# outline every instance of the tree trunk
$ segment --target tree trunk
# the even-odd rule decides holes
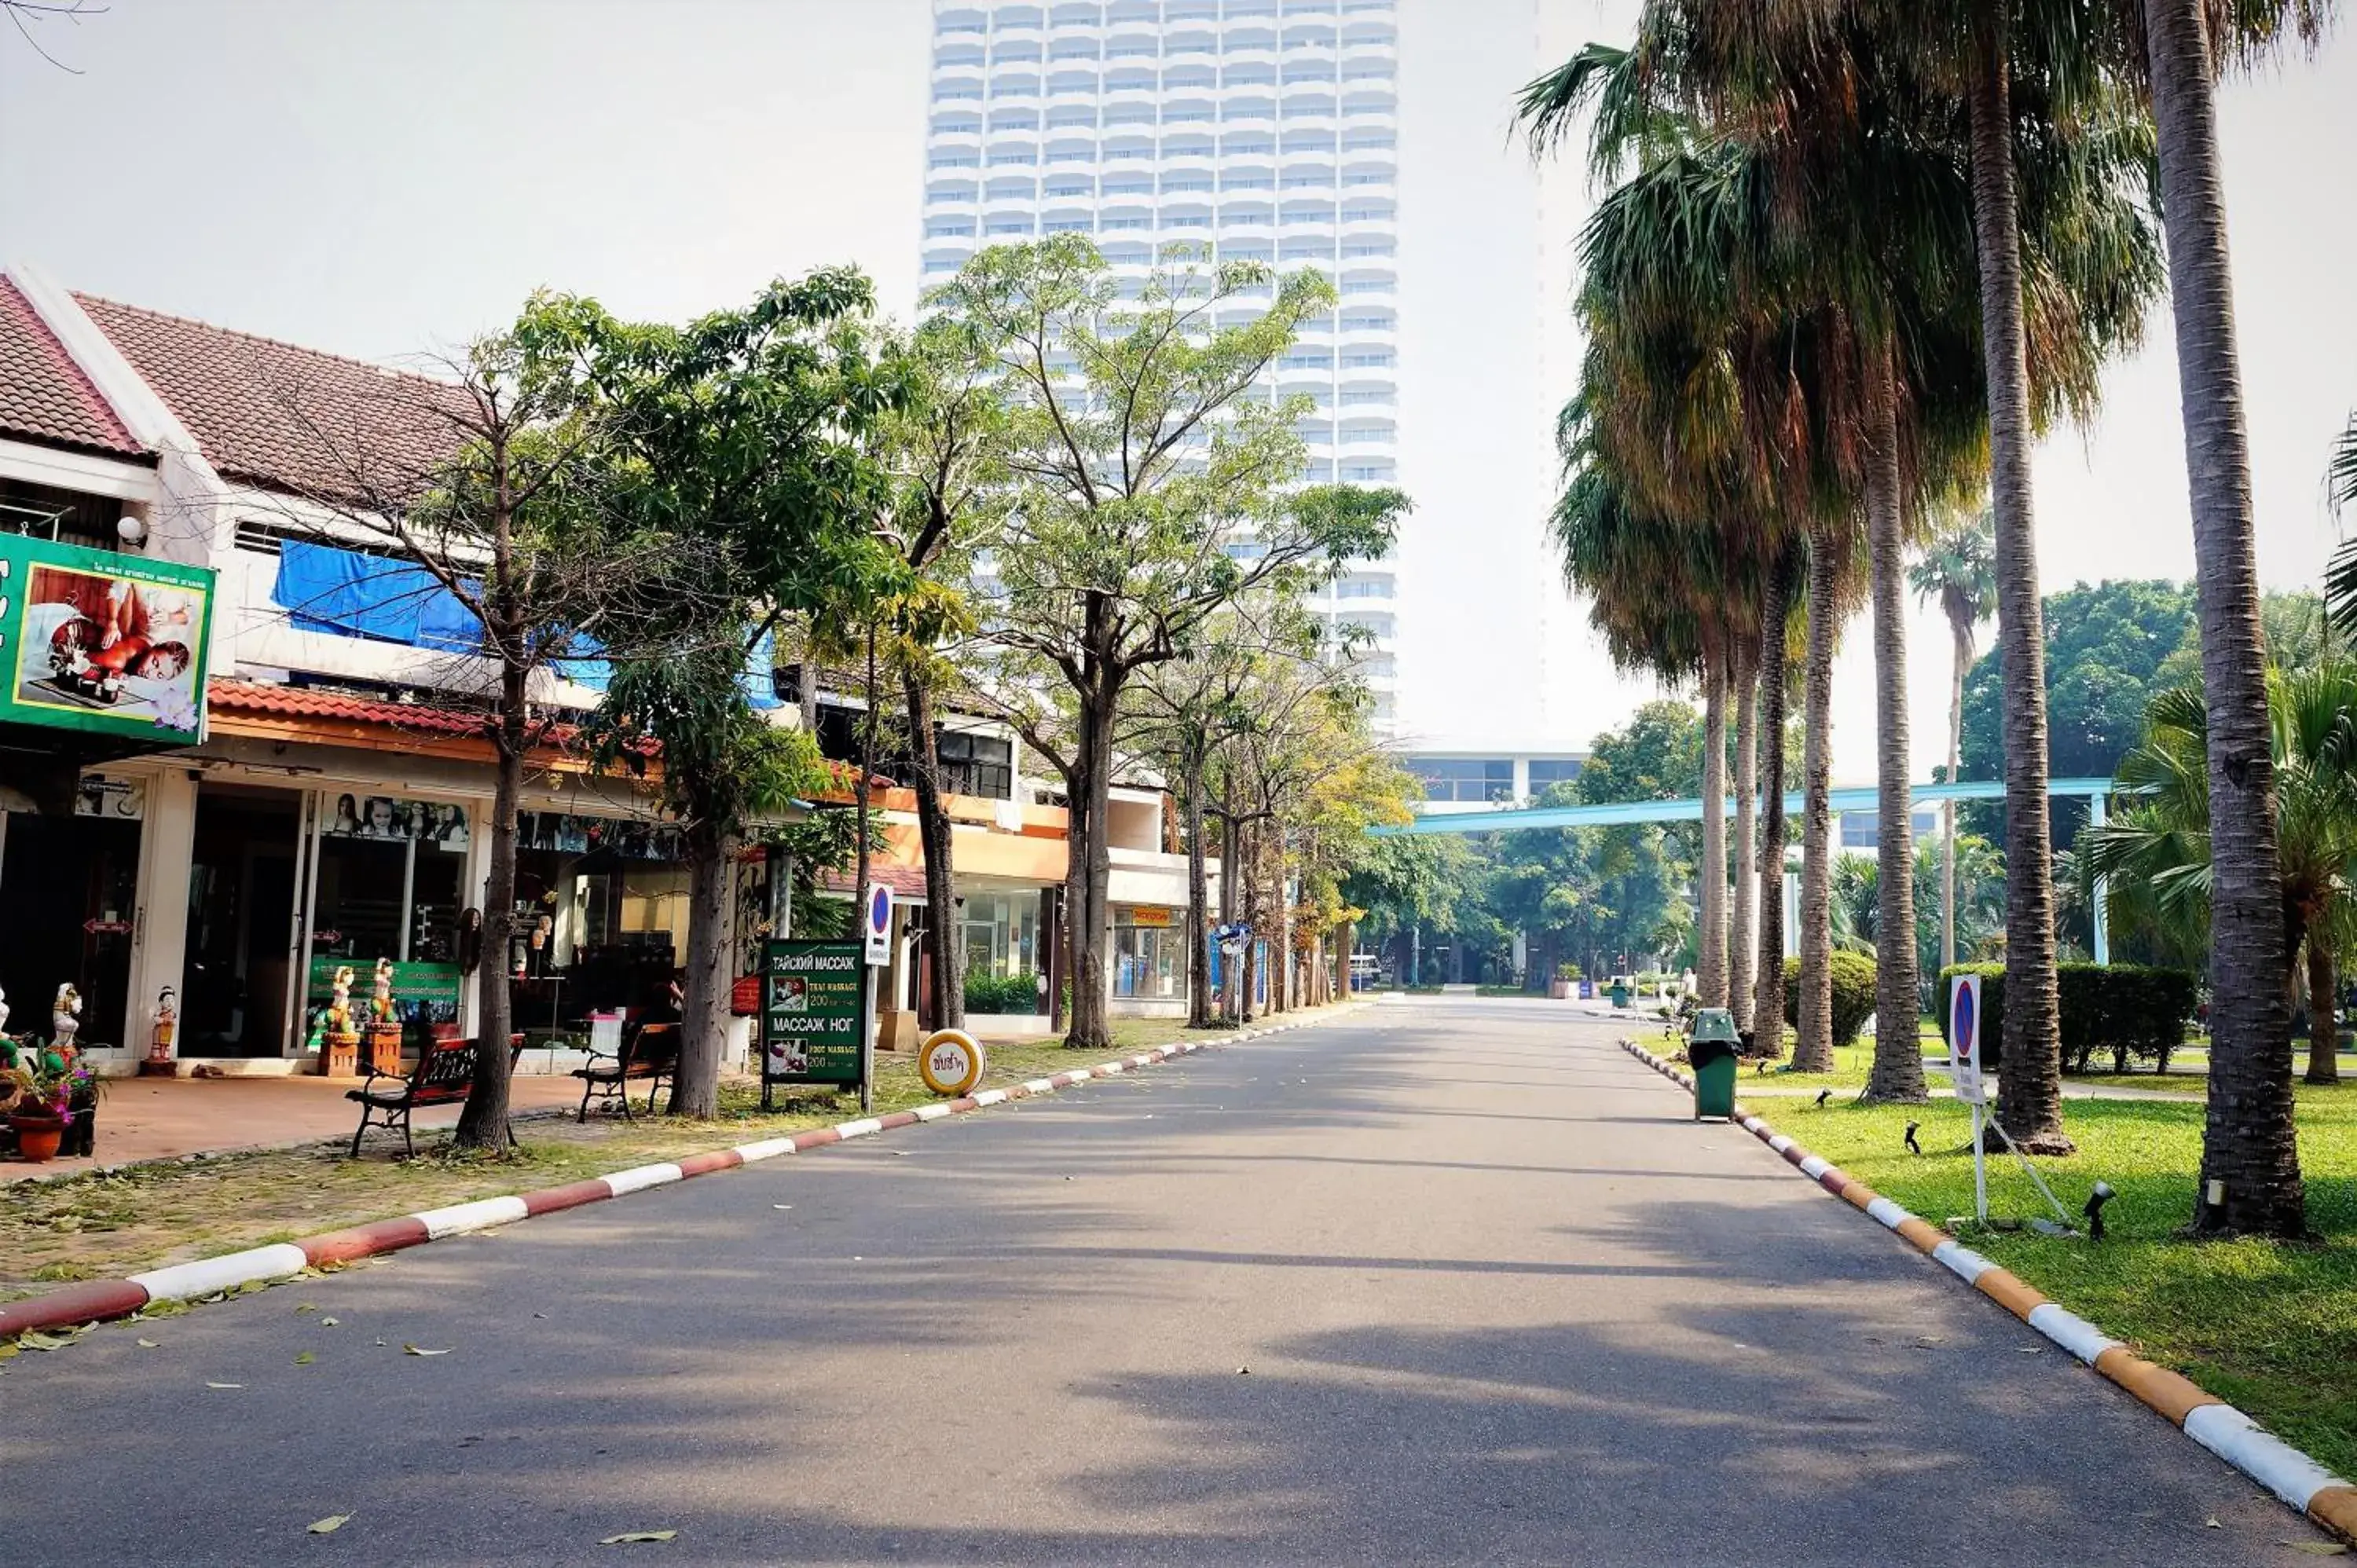
[[[1255,833],[1248,827],[1239,823],[1235,833],[1239,857],[1239,871],[1245,880],[1241,892],[1241,903],[1249,929],[1238,966],[1239,992],[1235,1018],[1239,1024],[1250,1024],[1254,1019],[1260,966],[1259,957],[1263,927],[1256,893],[1257,876],[1254,860]]]
[[[2295,1133],[2288,1015],[2281,988],[2266,982],[2286,968],[2259,589],[2256,574],[2249,458],[2234,326],[2212,72],[2199,0],[2146,0],[2151,99],[2157,131],[2196,553],[2203,687],[2208,714],[2213,1001],[2203,1157],[2193,1226],[2200,1234],[2249,1232],[2295,1238],[2305,1231],[2304,1195]]]
[[[1728,943],[1728,1001],[1738,1033],[1751,1029],[1754,998],[1753,938],[1759,886],[1754,865],[1757,850],[1759,684],[1754,658],[1749,650],[1739,649],[1733,659],[1736,676],[1735,839],[1732,855],[1734,873],[1732,919]]]
[[[1899,382],[1895,345],[1888,343],[1869,353],[1869,420],[1867,495],[1878,714],[1877,1034],[1865,1099],[1880,1101],[1926,1101],[1929,1098],[1917,1034],[1921,1013],[1911,824],[1911,759],[1907,699],[1905,540],[1898,428]]]
[[[688,831],[689,925],[682,987],[680,1055],[669,1103],[670,1113],[706,1119],[716,1114],[720,1067],[730,1018],[731,966],[728,961],[729,875],[733,865],[733,842],[700,821]]]
[[[2339,1081],[2337,1068],[2338,1006],[2334,958],[2330,942],[2312,928],[2305,944],[2309,990],[2309,1044],[2304,1080],[2310,1084],[2331,1084]]]
[[[1799,997],[1793,1069],[1806,1073],[1834,1070],[1830,965],[1831,859],[1829,789],[1832,664],[1838,639],[1836,595],[1840,573],[1839,544],[1830,527],[1820,523],[1813,532],[1809,554],[1807,651],[1804,671],[1803,846],[1801,910]]]
[[[923,920],[931,952],[929,999],[934,1028],[963,1026],[963,950],[955,894],[952,829],[940,786],[938,750],[931,690],[912,672],[904,672],[904,688],[910,735],[916,807],[924,862],[928,902]]]
[[[1205,852],[1205,792],[1203,758],[1191,756],[1186,781],[1186,827],[1188,863],[1189,1027],[1208,1028],[1214,1025],[1210,977],[1209,905],[1207,859]]]
[[[856,869],[851,932],[864,945],[866,907],[872,884],[872,836],[869,810],[876,757],[879,693],[877,676],[876,631],[872,623],[867,632],[865,696],[866,704],[857,775],[854,789],[856,818]],[[863,964],[858,981],[867,999],[867,1026],[871,1033],[878,1025],[875,1002],[876,966]],[[862,1040],[863,1074],[859,1090],[863,1113],[871,1106],[873,1088],[866,1070],[872,1067],[872,1054]]]
[[[1275,950],[1275,972],[1273,980],[1271,1013],[1285,1013],[1292,1008],[1295,990],[1294,983],[1297,963],[1293,939],[1293,903],[1289,889],[1284,831],[1280,828],[1271,833],[1272,880],[1276,908],[1277,940]]]
[[[1706,639],[1703,654],[1705,730],[1701,780],[1702,801],[1701,848],[1697,873],[1700,918],[1698,989],[1700,1006],[1717,1008],[1727,1005],[1727,971],[1726,796],[1726,696],[1727,684],[1724,653],[1713,639]]]
[[[2006,803],[2007,933],[1997,1118],[2016,1144],[2034,1152],[2063,1154],[2073,1148],[2063,1130],[2050,832],[2048,795],[2049,751],[2042,623],[2029,468],[2030,422],[2004,6],[1983,16],[1970,104],[1973,179],[1989,422],[1995,575],[1998,609]]]
[[[473,1082],[454,1135],[453,1147],[504,1154],[509,1139],[510,1071],[509,1038],[513,1030],[511,959],[517,874],[518,821],[524,755],[523,681],[521,671],[503,682],[503,703],[513,697],[501,719],[502,734],[496,751],[495,792],[490,824],[490,855],[477,981],[479,987],[478,1050]]]
[[[1950,800],[1943,802],[1942,923],[1941,969],[1944,972],[1956,964],[1956,801]],[[1972,628],[1961,622],[1952,625],[1953,640],[1949,732],[1944,780],[1951,785],[1958,781],[1961,765],[1961,731],[1965,678],[1974,655]]]
[[[1107,943],[1109,926],[1109,793],[1113,757],[1112,738],[1119,692],[1099,675],[1096,684],[1083,698],[1080,739],[1087,800],[1085,842],[1075,841],[1072,851],[1082,865],[1078,906],[1074,911],[1071,948],[1073,961],[1072,1010],[1064,1045],[1072,1049],[1103,1050],[1112,1046],[1109,1015]]]
[[[1759,783],[1761,816],[1756,860],[1750,869],[1758,884],[1759,929],[1752,1020],[1756,1049],[1770,1058],[1782,1055],[1785,994],[1783,900],[1787,822],[1784,805],[1787,663],[1785,637],[1795,565],[1788,553],[1772,564],[1766,585],[1760,650],[1759,727],[1762,750]]]

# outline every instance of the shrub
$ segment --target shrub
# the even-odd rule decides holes
[[[1873,960],[1864,954],[1838,950],[1831,954],[1833,1044],[1838,1047],[1854,1045],[1866,1021],[1873,1016],[1876,1009],[1876,967]],[[1795,957],[1786,959],[1785,1023],[1798,1028],[1800,960]]]
[[[1566,961],[1559,963],[1555,966],[1555,977],[1557,981],[1567,982],[1576,982],[1583,978],[1582,969],[1577,963]]]
[[[2125,964],[2059,963],[2058,968],[2059,1022],[2064,1068],[2069,1072],[2084,1073],[2096,1050],[2109,1050],[2115,1071],[2127,1072],[2130,1058],[2154,1062],[2156,1072],[2167,1072],[2169,1055],[2181,1044],[2197,1000],[2197,981],[2192,972]],[[1952,977],[1970,972],[1981,975],[1982,1047],[1986,1068],[1995,1070],[2000,1066],[2004,1012],[2004,966],[2000,963],[1958,965],[1942,972],[1934,1013],[1944,1042],[1949,1031],[1947,999]]]
[[[1039,1011],[1039,1004],[1037,975],[1027,972],[1002,976],[971,972],[965,978],[965,1005],[967,1012],[985,1015],[1006,1014],[1029,1015]]]

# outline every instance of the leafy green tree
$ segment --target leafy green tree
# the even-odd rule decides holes
[[[1171,254],[1132,296],[1087,240],[1072,234],[981,252],[931,302],[996,344],[1006,416],[1004,457],[1014,489],[978,615],[1005,660],[991,679],[1010,697],[1044,681],[1063,689],[1073,726],[1066,744],[1046,752],[1066,779],[1074,875],[1068,888],[1072,1009],[1067,1044],[1102,1049],[1111,1043],[1107,1018],[1110,854],[1105,827],[1121,700],[1140,668],[1178,657],[1210,617],[1256,589],[1329,577],[1349,560],[1384,555],[1403,499],[1395,492],[1295,491],[1307,460],[1295,423],[1309,411],[1306,398],[1267,401],[1254,390],[1306,318],[1331,306],[1333,288],[1314,271],[1277,277],[1265,263],[1234,262],[1205,266]],[[1238,306],[1266,304],[1240,322]]]
[[[750,708],[739,677],[770,628],[787,613],[835,613],[847,604],[874,603],[900,584],[904,564],[877,539],[892,501],[886,478],[863,436],[909,396],[904,373],[880,351],[866,279],[840,269],[770,285],[746,308],[713,312],[685,326],[622,322],[588,299],[550,299],[539,322],[550,355],[565,354],[566,392],[595,433],[595,453],[615,510],[701,559],[701,591],[650,609],[616,671],[598,724],[608,758],[624,764],[660,751],[665,803],[683,824],[690,879],[690,932],[683,980],[682,1053],[671,1109],[692,1117],[715,1114],[733,976],[726,940],[733,854],[749,830],[812,784],[810,744],[783,740]]]

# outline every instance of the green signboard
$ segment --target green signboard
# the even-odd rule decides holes
[[[0,720],[154,743],[159,748],[197,744],[202,739],[206,668],[215,575],[210,569],[59,543],[18,534],[0,534]]]
[[[456,1024],[459,1015],[461,975],[458,965],[447,962],[394,962],[392,967],[392,994],[397,1014],[405,1024]],[[309,968],[306,999],[314,1009],[332,1001],[336,972],[348,966],[352,972],[349,999],[356,1027],[366,1027],[371,1016],[375,968],[373,961],[315,955]]]
[[[862,944],[856,940],[780,940],[765,942],[759,976],[763,1089],[766,1106],[771,1086],[814,1084],[855,1088],[862,1083],[867,1027],[867,972]]]

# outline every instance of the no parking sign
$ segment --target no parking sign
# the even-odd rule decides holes
[[[1955,1097],[1977,1105],[1985,1101],[1979,1036],[1981,1018],[1981,975],[1964,973],[1953,978],[1949,1025],[1950,1069]]]

